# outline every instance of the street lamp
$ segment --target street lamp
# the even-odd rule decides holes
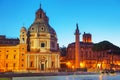
[[[71,62],[67,62],[66,64],[68,69],[69,71],[71,67]]]
[[[85,67],[85,64],[82,62],[80,62],[80,67],[83,68]]]
[[[72,65],[70,64],[72,63],[68,62],[65,64],[69,67]]]
[[[102,68],[101,67],[101,64],[99,62],[97,65],[98,69]]]

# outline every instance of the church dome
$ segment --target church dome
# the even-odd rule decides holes
[[[57,37],[55,30],[49,25],[49,19],[46,15],[46,14],[42,8],[41,9],[41,5],[40,8],[36,11],[35,15],[35,19],[33,23],[32,23],[28,29],[27,33],[27,37],[28,49],[29,51],[38,52],[47,52],[48,50],[52,51],[56,51],[58,50],[57,41],[58,40]]]
[[[34,23],[30,26],[29,31],[30,33],[34,32],[33,33],[35,32],[40,33],[47,33],[56,34],[55,30],[48,24],[44,23],[39,22],[35,23]]]
[[[29,27],[28,31],[31,33],[49,33],[55,35],[56,35],[56,33],[54,29],[49,25],[49,19],[46,15],[46,14],[43,10],[42,8],[41,10],[41,7],[37,10],[35,20],[33,24]]]

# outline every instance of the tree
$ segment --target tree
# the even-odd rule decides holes
[[[67,53],[66,48],[65,46],[61,47],[60,48],[60,55],[64,57],[66,56],[66,51]]]
[[[100,55],[98,56],[97,57],[97,65],[99,60],[101,62],[101,66],[102,68],[102,63],[104,56],[105,51],[106,52],[110,54],[111,54],[112,65],[113,63],[113,55],[119,55],[120,55],[120,48],[113,44],[108,41],[104,41],[94,44],[92,50],[93,48],[93,51],[98,53],[99,51]],[[114,53],[115,54],[113,54],[113,53]]]
[[[103,51],[107,51],[107,49],[109,53],[109,50],[111,50],[115,52],[115,53],[120,54],[119,52],[120,50],[120,48],[113,44],[108,41],[104,41],[94,44],[92,49],[94,50],[92,51],[97,51],[98,52]]]

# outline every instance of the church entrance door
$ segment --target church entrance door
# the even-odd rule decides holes
[[[41,70],[44,71],[44,64],[41,64]]]

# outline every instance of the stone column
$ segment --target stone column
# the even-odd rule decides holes
[[[36,63],[37,71],[39,69],[38,65],[39,63],[38,59],[39,55],[37,55],[36,58]]]
[[[36,68],[36,55],[34,55],[34,68]]]
[[[27,71],[29,72],[28,68],[30,68],[30,64],[29,66],[30,62],[30,54],[28,52],[27,57]]]
[[[49,58],[49,68],[51,68],[51,59],[52,57],[50,53]]]
[[[48,65],[48,61],[49,55],[47,55],[46,61],[47,59],[46,65],[47,63],[46,68],[48,68],[49,63]]]
[[[80,68],[80,41],[79,37],[80,33],[79,34],[78,24],[76,24],[75,39],[75,66],[76,70],[78,68]]]
[[[27,68],[29,68],[29,61],[30,63],[29,58],[30,55],[28,53],[27,58]]]
[[[59,55],[57,55],[58,64],[57,62],[58,66],[59,69],[60,67],[60,60],[59,62],[60,58],[59,60]]]
[[[57,55],[56,54],[54,55],[55,59],[55,68],[57,68]]]

